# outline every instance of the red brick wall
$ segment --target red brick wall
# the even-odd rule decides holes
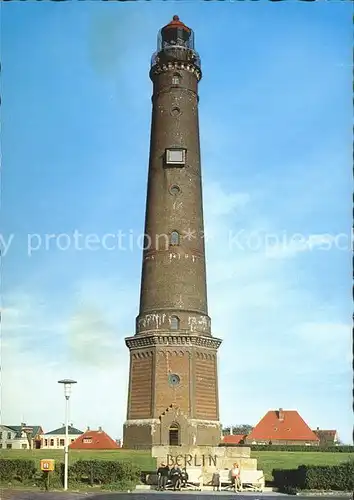
[[[189,405],[189,376],[190,364],[189,353],[177,347],[176,349],[162,350],[157,352],[156,375],[156,386],[155,417],[159,416],[173,403],[177,404],[184,413],[188,415],[190,410]],[[176,386],[169,385],[168,374],[177,374],[180,378],[180,384]]]
[[[213,420],[218,418],[217,409],[218,405],[217,398],[216,373],[216,355],[200,351],[196,353],[195,364],[195,394],[196,414],[196,418],[208,420]]]
[[[129,419],[134,419],[151,418],[152,410],[152,387],[153,365],[153,353],[149,351],[147,352],[132,353],[131,362],[131,375],[130,398],[130,404]]]

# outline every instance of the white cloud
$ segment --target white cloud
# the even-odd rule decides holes
[[[88,425],[95,427],[102,426],[114,437],[121,437],[121,429],[117,422],[124,422],[128,378],[128,350],[124,344],[124,335],[112,320],[120,316],[120,324],[124,325],[124,313],[129,313],[131,309],[124,307],[124,295],[117,286],[112,297],[110,284],[105,285],[97,279],[96,285],[99,296],[99,302],[108,304],[107,309],[101,309],[92,301],[90,292],[94,283],[86,283],[88,291],[87,295],[76,291],[81,288],[76,286],[73,296],[67,298],[72,304],[72,313],[56,311],[56,318],[53,313],[54,304],[48,301],[46,308],[40,307],[40,300],[22,293],[12,297],[12,303],[16,303],[16,308],[6,309],[2,311],[2,336],[1,347],[2,367],[1,422],[16,423],[23,419],[30,424],[40,424],[48,431],[62,424],[64,416],[64,400],[61,386],[56,382],[62,378],[71,378],[79,381],[73,390],[71,409],[71,419],[77,427],[82,428]],[[25,339],[16,327],[16,317],[20,326],[25,327],[29,334]],[[114,311],[110,307],[115,297],[116,301]],[[41,330],[50,332],[50,336],[41,334]],[[37,313],[38,309],[42,314],[39,321]],[[24,310],[26,321],[23,324]]]

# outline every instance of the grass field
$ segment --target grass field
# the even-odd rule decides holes
[[[300,465],[335,465],[350,460],[354,460],[354,453],[320,452],[293,452],[271,451],[251,451],[251,457],[257,459],[257,468],[264,471],[266,480],[270,481],[273,479],[272,474],[272,469],[291,469],[296,468]]]
[[[289,469],[296,468],[300,465],[335,465],[350,459],[354,460],[354,453],[309,452],[292,452],[270,451],[253,451],[250,456],[257,459],[258,463],[257,469],[264,471],[266,480],[272,480],[272,470],[280,468]],[[151,456],[149,452],[127,450],[104,451],[81,451],[75,450],[69,451],[69,462],[72,463],[77,460],[82,459],[88,459],[132,461],[138,465],[144,470],[154,470],[156,466],[156,461]],[[64,455],[62,450],[1,450],[0,458],[8,458],[35,459],[39,466],[40,459],[45,458],[51,458],[62,462]]]

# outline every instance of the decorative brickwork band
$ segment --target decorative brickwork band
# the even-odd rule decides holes
[[[125,339],[126,344],[129,349],[139,349],[154,346],[175,346],[198,347],[217,350],[221,344],[223,340],[212,337],[205,337],[194,335],[181,335],[177,334],[173,336],[168,334],[164,335],[158,335],[138,336],[130,337]],[[199,358],[201,355],[197,353]]]

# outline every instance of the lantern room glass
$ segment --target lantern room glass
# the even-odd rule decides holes
[[[151,66],[156,65],[161,59],[173,62],[173,60],[180,60],[194,64],[201,69],[201,63],[199,55],[195,50],[194,45],[194,32],[189,28],[187,29],[177,25],[178,26],[171,26],[160,29],[157,39],[157,50],[153,55],[151,61]]]

